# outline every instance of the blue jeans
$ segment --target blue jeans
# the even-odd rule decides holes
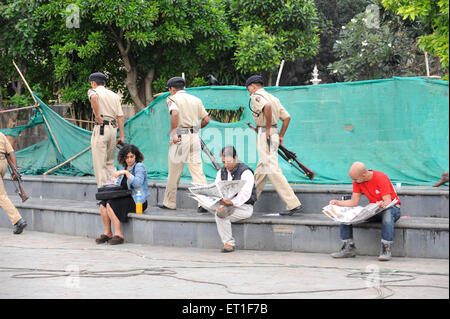
[[[383,240],[391,242],[393,241],[394,227],[394,223],[399,219],[401,215],[400,213],[400,209],[394,206],[368,219],[367,222],[377,222],[382,221],[382,231],[381,236]],[[340,235],[342,240],[353,239],[353,229],[352,225],[340,224]]]

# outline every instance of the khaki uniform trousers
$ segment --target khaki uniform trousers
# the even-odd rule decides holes
[[[0,207],[5,211],[13,225],[17,223],[22,217],[15,206],[13,204],[10,200],[8,196],[4,187],[3,180],[3,176],[5,175],[8,165],[7,161],[4,159],[0,161]]]
[[[278,156],[279,136],[276,128],[271,128],[270,145],[270,150],[266,138],[266,132],[258,128],[257,144],[258,156],[258,163],[254,173],[255,179],[255,185],[258,199],[268,179],[269,178],[280,197],[286,205],[286,209],[289,210],[293,209],[301,205],[299,200],[293,191],[286,178],[282,172],[278,162]]]
[[[203,172],[203,166],[201,156],[201,145],[198,133],[190,133],[186,134],[182,134],[180,143],[170,145],[168,159],[169,167],[168,178],[163,203],[167,208],[176,209],[176,203],[177,189],[184,166],[186,163],[192,178],[193,182],[199,184],[207,184],[206,178]]]
[[[114,163],[115,149],[116,145],[117,129],[111,125],[104,125],[104,135],[100,135],[100,126],[95,124],[91,138],[92,153],[93,167],[98,188],[99,188],[108,181],[115,178],[114,177],[116,170]]]
[[[253,213],[253,205],[243,204],[242,206],[233,208],[233,213],[225,218],[221,218],[215,215],[215,219],[219,235],[223,244],[227,244],[235,246],[235,240],[232,236],[232,230],[231,223],[239,221],[250,217]]]

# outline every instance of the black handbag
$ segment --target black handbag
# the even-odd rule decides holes
[[[131,190],[123,188],[124,187],[114,184],[106,184],[108,185],[104,185],[100,188],[98,188],[98,191],[95,196],[96,196],[96,200],[106,200],[120,198],[131,196]]]

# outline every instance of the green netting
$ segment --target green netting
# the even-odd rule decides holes
[[[280,158],[280,166],[290,183],[347,184],[351,182],[348,176],[348,170],[353,161],[362,161],[370,168],[383,171],[388,174],[394,183],[399,182],[408,185],[433,185],[449,167],[449,109],[448,82],[421,78],[395,78],[391,79],[294,87],[266,87],[267,91],[277,96],[291,115],[291,121],[283,143],[289,149],[296,152],[302,162],[316,172],[313,182]],[[201,136],[218,160],[221,147],[232,143],[236,147],[239,157],[254,169],[257,163],[256,134],[247,127],[246,122],[254,123],[248,105],[250,96],[244,87],[232,86],[212,87],[188,88],[188,92],[200,98],[207,109],[219,109],[234,110],[244,106],[243,118],[240,122],[226,124],[213,121],[201,132]],[[86,149],[90,144],[91,132],[82,129],[64,120],[39,100],[41,109],[56,139],[53,139],[47,126],[48,139],[17,152],[19,165],[25,174],[40,174]],[[150,178],[167,178],[170,121],[165,102],[168,93],[164,93],[154,100],[149,106],[125,123],[126,142],[135,144],[143,151]],[[64,175],[93,175],[91,152],[89,151],[53,173]],[[215,179],[216,171],[208,157],[202,153],[205,174],[209,180]],[[190,178],[186,166],[182,178]],[[56,142],[61,150],[61,155],[56,147]]]
[[[35,109],[32,110],[33,113],[28,123],[22,126],[17,126],[12,128],[8,128],[2,129],[0,131],[4,134],[8,136],[14,136],[12,137],[18,138],[19,137],[21,132],[31,127],[33,127],[44,123],[43,119],[40,112],[39,112]]]

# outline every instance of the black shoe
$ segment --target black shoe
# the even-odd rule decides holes
[[[206,213],[209,211],[207,210],[201,206],[199,206],[197,210],[198,213]]]
[[[14,225],[14,229],[13,233],[16,234],[21,234],[23,230],[27,225],[26,221],[22,218],[15,224]]]
[[[301,205],[291,210],[287,211],[283,211],[279,213],[282,216],[292,216],[293,214],[300,213],[303,211],[303,206]]]
[[[162,204],[158,204],[157,206],[162,209],[172,210],[176,210],[171,208],[170,208]]]

